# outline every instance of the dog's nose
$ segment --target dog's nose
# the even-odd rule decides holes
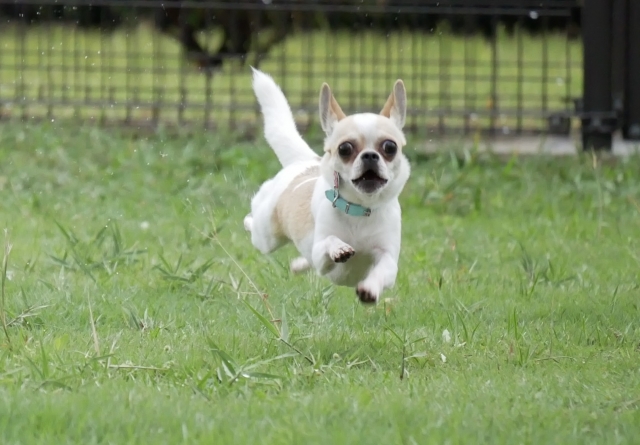
[[[368,163],[374,163],[378,161],[379,157],[378,153],[371,151],[363,153],[361,157],[363,162]]]

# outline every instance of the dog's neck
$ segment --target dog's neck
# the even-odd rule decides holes
[[[359,193],[355,189],[343,175],[340,175],[339,196],[352,205],[356,204],[365,208],[371,209],[372,215],[380,212],[384,212],[384,208],[397,202],[399,193],[402,189],[402,185],[393,184],[397,181],[402,182],[402,178],[396,178],[392,184],[388,185],[380,192],[368,195]],[[334,170],[326,168],[322,173],[319,182],[326,197],[328,190],[331,194],[331,202],[334,197],[333,191],[334,175]]]
[[[338,172],[334,171],[334,183],[333,189],[329,189],[325,191],[325,195],[332,203],[333,207],[351,216],[359,216],[370,217],[372,209],[361,205],[354,203],[348,201],[341,196],[339,192],[340,178]]]

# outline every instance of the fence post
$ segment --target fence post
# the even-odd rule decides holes
[[[640,2],[637,0],[630,0],[628,6],[627,48],[626,81],[625,108],[623,130],[623,135],[625,139],[636,140],[640,140],[640,25]]]
[[[615,128],[615,117],[613,113],[612,94],[612,22],[613,0],[589,0],[584,2],[582,10],[583,54],[583,67],[584,73],[583,94],[582,139],[584,150],[612,150],[612,135]]]
[[[625,104],[626,71],[627,47],[628,37],[627,28],[630,22],[627,21],[629,0],[613,0],[612,11],[612,39],[611,43],[612,47],[611,51],[612,69],[612,104],[613,110],[618,114],[618,118],[622,119],[624,114]]]

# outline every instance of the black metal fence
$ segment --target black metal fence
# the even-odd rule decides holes
[[[637,0],[588,0],[583,10],[584,72],[583,106],[581,110],[583,144],[584,148],[611,148],[613,134],[619,130],[625,139],[639,141],[640,136],[640,51],[640,4]]]
[[[604,134],[610,126],[621,126],[618,116],[626,116],[629,121],[639,118],[631,109],[614,110],[610,90],[609,107],[603,110],[605,92],[583,95],[583,82],[601,82],[583,74],[596,56],[583,49],[582,32],[592,40],[618,28],[609,20],[609,27],[590,36],[583,28],[608,21],[603,13],[615,3],[625,12],[638,9],[637,0],[589,0],[583,12],[579,0],[422,0],[264,0],[204,1],[114,0],[108,1],[0,0],[0,117],[7,119],[89,120],[109,124],[184,126],[191,125],[248,130],[256,124],[258,115],[252,91],[249,64],[271,73],[285,90],[301,127],[316,121],[318,89],[322,82],[329,82],[346,111],[377,110],[397,76],[404,78],[409,94],[408,130],[425,137],[458,133],[504,135],[539,133],[567,134],[583,121],[591,134]],[[639,52],[638,44],[615,56],[627,60],[630,52]],[[638,86],[626,80],[632,94],[639,95]],[[640,28],[628,27],[623,32],[638,35]],[[625,132],[635,134],[633,124]]]

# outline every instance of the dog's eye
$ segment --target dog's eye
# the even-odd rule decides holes
[[[339,156],[345,158],[351,156],[351,155],[353,151],[353,145],[349,142],[345,142],[341,144],[340,144],[338,148],[338,150]]]
[[[382,148],[386,155],[392,156],[396,154],[397,152],[397,144],[391,140],[387,140],[383,142],[382,147]]]

